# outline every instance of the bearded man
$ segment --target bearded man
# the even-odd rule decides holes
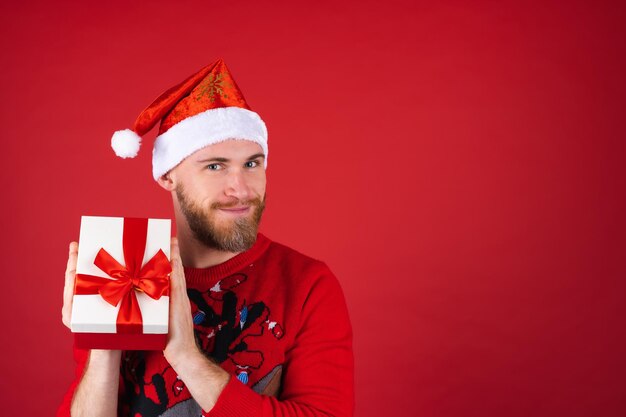
[[[354,408],[354,363],[352,347],[352,330],[344,296],[338,280],[325,264],[269,239],[257,231],[266,204],[267,130],[261,118],[249,108],[223,61],[219,59],[164,93],[142,112],[131,130],[116,132],[111,143],[120,157],[135,157],[139,148],[139,137],[161,122],[153,153],[153,177],[161,187],[171,193],[178,234],[171,244],[170,312],[168,341],[164,351],[75,350],[78,377],[69,390],[58,412],[59,416],[284,416],[352,416]],[[71,242],[65,279],[63,322],[69,326],[78,247],[77,242]]]

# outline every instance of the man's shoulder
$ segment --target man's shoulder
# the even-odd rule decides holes
[[[274,263],[279,263],[284,267],[295,268],[301,271],[328,271],[328,267],[324,261],[306,254],[287,245],[265,237],[270,242],[267,249],[266,254],[267,259]]]
[[[304,291],[305,295],[313,292],[319,294],[325,294],[325,296],[333,296],[342,295],[342,289],[339,280],[324,261],[303,253],[285,244],[271,240],[265,253],[264,260],[265,265],[268,270],[276,271],[275,278],[280,280],[286,285],[285,288],[289,291],[295,291],[296,288]]]

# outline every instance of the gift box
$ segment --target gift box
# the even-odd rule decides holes
[[[127,218],[117,217],[82,216],[71,319],[71,329],[74,334],[76,347],[85,349],[163,350],[167,340],[169,313],[169,290],[171,221],[166,219]]]

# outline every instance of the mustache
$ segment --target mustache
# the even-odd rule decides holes
[[[256,198],[244,201],[239,200],[235,200],[231,202],[226,203],[222,203],[216,202],[210,205],[213,210],[214,209],[230,208],[240,206],[249,206],[258,207],[262,205],[262,200],[258,197]]]

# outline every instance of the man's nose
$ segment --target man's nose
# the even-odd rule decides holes
[[[240,200],[248,200],[251,195],[251,189],[246,178],[244,173],[240,170],[233,170],[228,174],[226,187],[225,191],[225,195],[235,197]]]

